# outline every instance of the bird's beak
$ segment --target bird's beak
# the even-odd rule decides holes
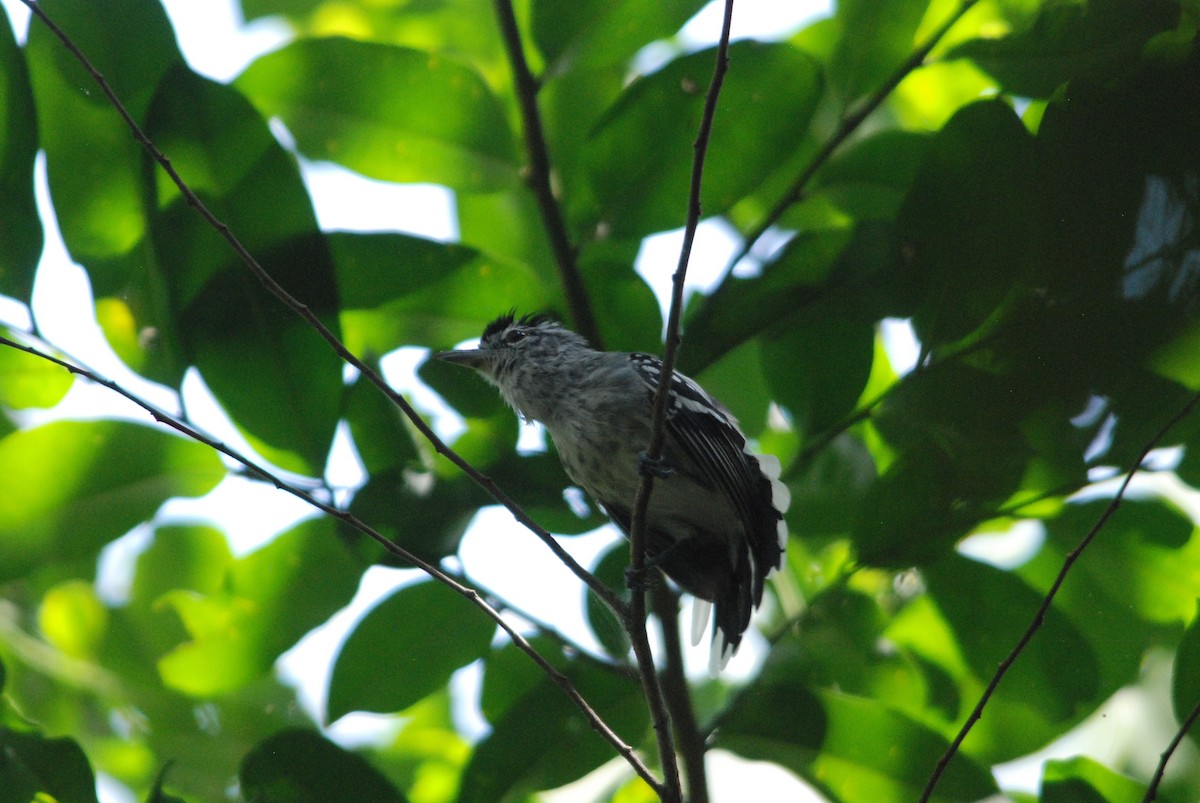
[[[488,353],[479,349],[465,349],[439,352],[433,355],[435,359],[462,365],[477,370],[482,370],[489,361]]]

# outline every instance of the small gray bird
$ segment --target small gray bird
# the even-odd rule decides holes
[[[662,464],[651,468],[664,480],[656,482],[649,504],[647,523],[647,559],[698,600],[693,607],[692,641],[697,644],[707,626],[710,608],[716,604],[710,671],[719,672],[739,645],[755,607],[761,603],[765,577],[782,564],[788,534],[783,515],[789,503],[789,492],[779,480],[780,464],[776,457],[751,454],[734,418],[691,379],[674,372],[668,404]],[[661,360],[645,353],[602,352],[592,349],[583,337],[544,317],[507,314],[486,326],[478,349],[441,352],[437,358],[471,367],[496,386],[507,403],[527,420],[541,421],[552,438],[570,478],[592,496],[627,536],[651,430],[652,401],[660,380]]]

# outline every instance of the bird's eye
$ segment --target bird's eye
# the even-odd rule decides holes
[[[514,329],[504,334],[504,341],[508,344],[514,344],[519,342],[527,337],[527,332],[520,329]]]

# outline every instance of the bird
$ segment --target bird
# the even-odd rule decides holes
[[[707,628],[710,610],[714,610],[709,670],[716,677],[740,645],[754,609],[760,606],[767,576],[782,566],[789,532],[784,517],[790,501],[788,489],[780,480],[780,462],[775,456],[752,453],[735,418],[692,379],[673,371],[666,414],[664,446],[659,461],[649,461],[644,451],[651,437],[653,401],[662,373],[662,360],[648,353],[593,350],[586,339],[545,314],[517,315],[513,310],[488,323],[477,348],[437,352],[435,358],[471,368],[498,388],[500,395],[523,419],[543,423],[571,480],[593,498],[627,538],[642,471],[664,478],[653,486],[647,513],[646,560],[694,598],[691,634],[693,644],[698,644]]]

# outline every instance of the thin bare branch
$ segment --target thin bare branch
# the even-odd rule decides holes
[[[42,351],[36,347],[16,342],[0,334],[0,344],[52,362],[75,375],[81,376],[121,396],[147,412],[155,421],[215,450],[241,465],[253,476],[297,498],[366,535],[379,544],[392,555],[420,569],[436,580],[468,600],[496,623],[519,649],[531,658],[564,692],[580,710],[589,723],[631,766],[637,774],[654,787],[658,782],[630,745],[626,744],[601,718],[567,678],[538,652],[474,589],[459,582],[438,567],[418,557],[389,539],[351,513],[336,507],[285,481],[265,467],[253,461],[227,445],[210,437],[138,396],[117,383],[88,369]]]
[[[437,452],[453,463],[513,514],[514,518],[541,539],[551,551],[607,605],[620,617],[625,614],[626,607],[623,601],[575,560],[549,533],[535,522],[490,478],[480,472],[441,440],[401,394],[392,389],[378,373],[348,350],[336,335],[303,303],[294,297],[268,274],[234,234],[229,226],[215,216],[179,175],[167,157],[153,144],[127,110],[102,74],[34,0],[21,1],[49,28],[87,71],[145,150],[164,170],[189,204],[229,245],[265,288],[274,295],[318,333],[342,360],[353,366],[396,405]]]
[[[664,353],[657,390],[653,403],[652,431],[646,453],[651,463],[661,457],[665,438],[666,409],[678,350],[681,340],[680,329],[686,273],[701,214],[701,191],[704,167],[719,95],[729,65],[728,54],[734,0],[726,0],[722,27],[713,74],[706,95],[699,129],[693,145],[694,152],[684,234],[679,261],[673,279]],[[632,589],[630,607],[630,632],[648,693],[656,692],[657,699],[649,699],[669,784],[673,775],[678,789],[678,766],[674,764],[674,748],[669,719],[652,660],[648,660],[649,646],[645,634],[646,601],[644,587],[638,586]],[[647,471],[642,478],[631,518],[631,569],[636,577],[646,571],[646,532],[647,514],[654,483],[653,475]],[[668,747],[673,766],[666,765]]]
[[[817,173],[862,124],[891,94],[910,73],[922,66],[929,54],[960,18],[976,4],[979,0],[964,0],[957,10],[887,78],[883,84],[860,104],[845,113],[833,134],[805,166],[782,196],[746,238],[743,246],[727,265],[720,287],[739,262],[749,254],[759,240],[782,216],[794,204],[803,199],[807,187]]]
[[[523,139],[528,160],[527,182],[536,199],[576,331],[583,335],[595,348],[602,348],[602,341],[576,259],[577,250],[571,241],[564,215],[553,189],[551,163],[537,100],[539,85],[529,69],[511,0],[495,0],[494,5],[512,72],[515,92],[523,124]]]
[[[696,719],[695,710],[685,672],[681,637],[678,620],[679,598],[662,582],[653,585],[653,606],[662,628],[665,658],[661,682],[683,768],[687,803],[709,803],[705,762],[706,745],[705,738]]]
[[[1197,702],[1183,722],[1168,746],[1160,756],[1160,760],[1141,803],[1150,803],[1157,799],[1158,789],[1162,782],[1167,764],[1182,740],[1200,715],[1200,701]]]
[[[983,710],[1008,670],[1024,650],[1042,624],[1045,616],[1072,567],[1099,532],[1120,506],[1130,482],[1140,470],[1148,454],[1161,442],[1168,432],[1190,414],[1200,402],[1200,393],[1197,393],[1146,443],[1127,473],[1116,493],[1091,529],[1065,558],[1062,566],[1025,631],[1009,655],[1001,662],[976,705],[951,744],[938,761],[918,802],[925,803],[929,800],[940,777],[974,725],[981,718]]]

